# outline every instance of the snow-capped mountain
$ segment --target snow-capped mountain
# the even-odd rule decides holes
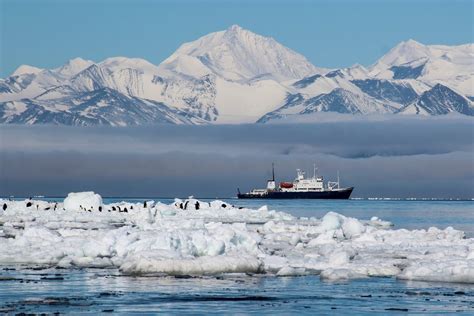
[[[474,96],[474,44],[470,44],[455,46],[431,45],[424,45],[413,40],[408,40],[397,45],[385,55],[376,62],[370,69],[370,73],[373,77],[388,79],[416,79],[434,84],[439,83],[450,86],[466,96]]]
[[[116,57],[97,62],[76,58],[55,69],[42,69],[26,65],[20,66],[11,76],[0,80],[0,122],[24,124],[105,125],[135,125],[161,123],[182,124],[211,124],[269,122],[289,118],[306,118],[321,112],[334,112],[358,115],[383,114],[442,115],[450,113],[473,115],[474,44],[456,46],[424,45],[411,40],[400,43],[370,67],[356,66],[330,70],[314,66],[303,56],[283,46],[271,38],[262,36],[235,25],[226,30],[206,35],[192,42],[181,45],[177,51],[159,65],[137,58]]]
[[[161,64],[160,68],[187,75],[200,77],[204,75],[213,74],[228,80],[245,82],[258,79],[274,79],[278,81],[282,81],[302,78],[308,75],[325,71],[315,67],[303,56],[276,42],[273,38],[261,36],[244,29],[236,24],[226,30],[209,34],[195,41],[181,45],[181,47]]]

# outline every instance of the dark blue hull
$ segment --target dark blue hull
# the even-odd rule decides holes
[[[238,196],[239,199],[349,199],[350,196],[354,188],[350,187],[331,191],[311,192],[290,192],[274,191],[270,191],[262,195],[258,194],[244,193],[243,194],[239,193]]]

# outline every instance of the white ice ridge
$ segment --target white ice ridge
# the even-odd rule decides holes
[[[432,227],[426,230],[392,229],[391,224],[375,217],[364,221],[330,212],[320,219],[312,218],[297,218],[285,213],[269,210],[265,207],[258,209],[237,208],[222,201],[203,202],[194,199],[178,200],[169,205],[158,202],[128,203],[103,204],[101,197],[93,192],[70,193],[63,204],[37,200],[14,201],[0,200],[0,265],[24,264],[73,268],[91,267],[116,268],[127,274],[184,275],[212,275],[226,273],[262,274],[284,276],[315,274],[326,280],[338,280],[379,276],[413,280],[474,283],[474,239],[466,239],[463,232],[449,227],[443,230]]]

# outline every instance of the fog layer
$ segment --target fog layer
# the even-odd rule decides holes
[[[243,191],[264,185],[270,175],[271,163],[275,162],[278,181],[294,179],[295,168],[305,169],[311,174],[315,162],[321,174],[328,179],[334,179],[339,169],[343,185],[356,186],[352,197],[439,197],[474,198],[474,137],[473,120],[468,118],[432,118],[428,119],[357,120],[303,124],[212,126],[174,126],[170,125],[119,128],[101,127],[24,126],[0,125],[0,196],[61,195],[71,191],[94,190],[105,196],[175,197],[193,195],[203,197],[234,197],[238,187]]]

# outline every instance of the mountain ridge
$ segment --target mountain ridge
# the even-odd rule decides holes
[[[452,113],[474,116],[474,64],[474,44],[453,46],[439,45],[424,45],[413,40],[401,42],[368,68],[358,64],[351,67],[332,69],[316,67],[302,55],[282,45],[272,38],[256,34],[237,25],[233,25],[226,30],[208,34],[194,41],[183,44],[171,55],[157,66],[142,58],[112,57],[99,62],[75,58],[54,69],[43,69],[21,64],[9,77],[0,80],[0,123],[87,125],[137,125],[159,123],[182,124],[232,124],[279,121],[288,116],[295,118],[323,112],[334,112],[355,115],[387,114],[422,115],[443,115]]]

